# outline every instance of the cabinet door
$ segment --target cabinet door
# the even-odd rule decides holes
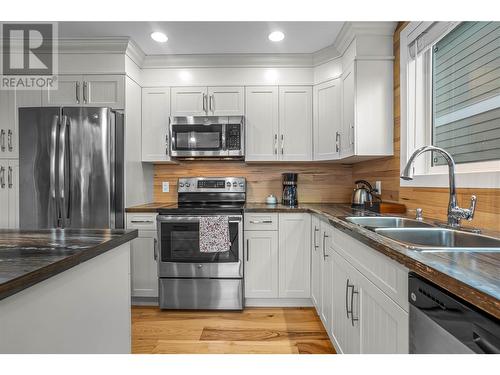
[[[312,160],[312,88],[309,86],[285,86],[279,88],[279,127],[280,131],[279,140],[280,144],[279,148],[280,160],[301,161],[307,161]]]
[[[330,330],[331,336],[334,338],[335,344],[339,352],[347,354],[355,354],[360,352],[359,347],[360,343],[359,326],[359,322],[352,320],[352,309],[355,310],[355,316],[358,316],[359,306],[353,304],[357,300],[357,294],[353,293],[353,287],[355,292],[359,290],[356,279],[357,271],[340,255],[336,251],[332,251],[333,296],[332,294],[333,301],[332,322]]]
[[[139,237],[131,241],[131,281],[132,285],[131,289],[132,297],[158,297],[158,282],[157,263],[154,258],[155,232],[151,231],[152,232],[139,232]]]
[[[313,128],[314,142],[313,148],[314,152],[314,160],[334,160],[339,158],[340,152],[341,116],[341,80],[338,79],[316,86],[314,90],[314,130]]]
[[[7,177],[8,199],[9,204],[8,211],[8,220],[9,222],[8,227],[11,229],[15,229],[19,228],[19,160],[10,160],[7,167]]]
[[[42,106],[50,106],[73,105],[75,106],[84,104],[83,93],[83,77],[80,75],[60,75],[58,78],[58,88],[53,90],[49,89],[43,91],[42,98]]]
[[[15,135],[15,115],[16,111],[15,100],[15,90],[0,90],[0,158],[6,158],[13,157],[14,152],[17,148],[13,143]]]
[[[0,228],[5,229],[9,227],[9,195],[7,183],[7,177],[8,161],[0,159]]]
[[[342,129],[340,137],[340,157],[343,158],[354,155],[355,149],[355,73],[355,62],[343,73],[342,80]]]
[[[409,348],[409,314],[400,307],[377,287],[365,277],[359,273],[358,281],[359,289],[357,297],[359,298],[359,322],[361,335],[360,350],[361,353],[375,354],[408,354]]]
[[[320,317],[327,331],[331,330],[332,310],[333,280],[332,257],[331,241],[332,231],[329,224],[321,221],[321,300],[322,298],[321,307],[321,312]]]
[[[310,271],[311,259],[310,236],[311,218],[310,214],[303,213],[291,214],[279,214],[279,298],[310,298]]]
[[[108,107],[115,109],[124,109],[125,107],[124,99],[125,93],[125,77],[122,75],[85,75],[83,78],[83,100],[85,105],[93,106]]]
[[[245,296],[248,298],[278,298],[278,291],[278,231],[245,231]]]
[[[315,307],[316,307],[316,311],[320,314],[321,308],[321,264],[322,260],[321,247],[321,238],[320,221],[318,217],[312,216],[311,223],[311,264],[311,295],[312,301]]]
[[[172,116],[204,116],[208,114],[208,108],[207,87],[173,87],[171,90],[171,110]]]
[[[210,114],[216,116],[237,116],[244,115],[244,87],[208,87],[208,98],[209,102],[208,107]]]
[[[265,86],[263,87],[246,87],[245,97],[246,105],[246,113],[245,117],[246,127],[246,142],[245,161],[273,161],[278,159],[278,131],[279,123],[278,118],[279,114],[278,107],[278,87]]]
[[[170,161],[168,143],[168,133],[170,110],[170,88],[142,88],[142,161],[150,162],[163,161]]]

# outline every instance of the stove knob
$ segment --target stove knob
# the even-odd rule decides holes
[[[186,187],[190,187],[190,183],[186,183],[185,185]]]
[[[242,181],[241,183],[240,181],[239,186],[243,188],[244,187],[244,183]]]
[[[229,182],[227,182],[226,185],[228,188],[231,187],[231,183]]]
[[[233,187],[237,187],[237,182],[233,182]]]
[[[182,183],[179,183],[179,187],[184,187],[184,183],[180,182]]]

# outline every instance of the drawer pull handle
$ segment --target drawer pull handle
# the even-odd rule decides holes
[[[131,220],[131,223],[148,223],[150,224],[155,223],[153,221],[149,220]]]
[[[261,220],[263,221],[255,220],[250,220],[250,223],[253,224],[272,224],[272,220]]]

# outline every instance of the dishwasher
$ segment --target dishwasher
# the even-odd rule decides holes
[[[500,354],[500,320],[481,311],[455,296],[415,274],[410,272],[409,277],[410,328],[409,341],[410,354],[458,354],[477,353]]]

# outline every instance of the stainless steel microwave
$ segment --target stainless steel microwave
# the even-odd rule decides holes
[[[244,120],[243,116],[190,116],[186,117],[171,117],[169,126],[170,142],[170,156],[178,158],[219,158],[244,159]]]

